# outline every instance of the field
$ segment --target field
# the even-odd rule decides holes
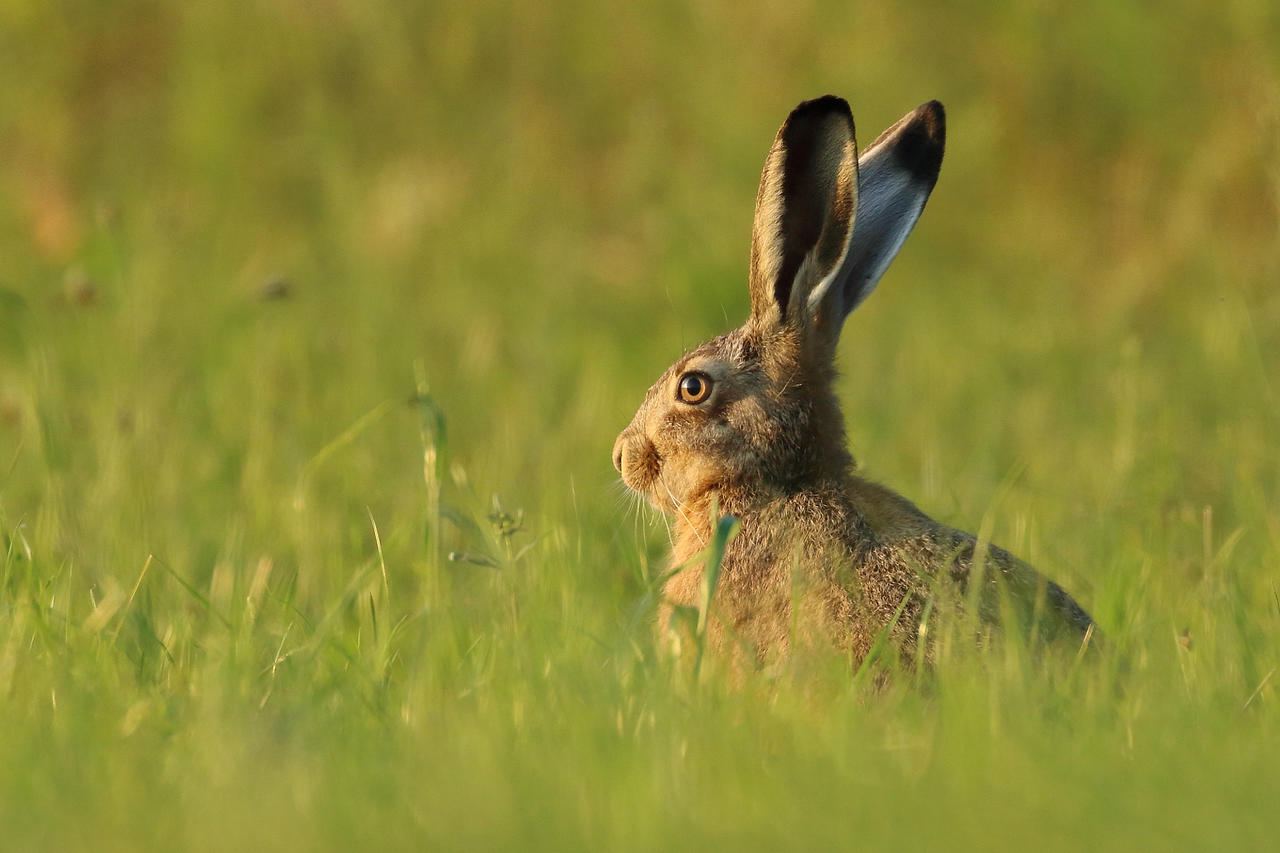
[[[1280,833],[1280,11],[1273,1],[1013,4],[668,3],[412,4],[277,0],[230,4],[0,2],[0,624],[0,849],[17,850],[688,849],[1276,849]],[[839,388],[860,466],[951,525],[986,533],[1069,588],[1105,629],[1108,655],[1067,672],[1035,666],[1017,652],[951,654],[930,676],[877,686],[839,669],[772,673],[733,686],[713,664],[698,679],[654,654],[652,589],[669,547],[663,520],[623,495],[608,452],[651,382],[683,349],[742,321],[752,202],[768,142],[794,103],[827,91],[850,99],[864,144],[917,103],[936,97],[948,107],[948,150],[937,190],[897,263],[844,330]]]

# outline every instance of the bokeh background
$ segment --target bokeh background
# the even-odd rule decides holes
[[[264,0],[235,4],[0,1],[0,761],[0,825],[9,849],[356,845],[678,847],[714,842],[1011,845],[1119,847],[1152,840],[1262,846],[1280,781],[1275,674],[1280,648],[1280,8],[1267,0],[1002,4],[965,2],[418,3]],[[831,91],[850,100],[864,144],[924,99],[947,105],[948,146],[939,186],[900,259],[844,330],[840,392],[861,466],[949,524],[985,531],[1071,588],[1128,656],[1129,683],[1041,684],[1013,664],[970,666],[932,692],[687,685],[654,659],[644,613],[668,543],[662,522],[622,496],[608,452],[650,383],[681,350],[742,321],[751,209],[763,158],[777,126],[797,101]]]

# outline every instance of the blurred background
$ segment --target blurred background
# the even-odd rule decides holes
[[[0,825],[59,825],[63,844],[92,838],[57,817],[65,807],[137,841],[235,840],[231,817],[304,815],[283,839],[355,846],[372,815],[391,833],[407,813],[451,833],[581,829],[593,848],[665,838],[651,818],[672,793],[740,815],[800,789],[827,811],[787,799],[790,816],[838,839],[847,786],[871,766],[884,789],[858,781],[859,814],[888,840],[905,824],[927,833],[906,808],[922,772],[970,822],[938,827],[938,840],[986,838],[992,802],[956,768],[985,767],[995,791],[1056,790],[1099,834],[1155,822],[1223,845],[1263,830],[1262,810],[1230,806],[1267,800],[1265,736],[1238,722],[1273,696],[1280,540],[1280,7],[1273,0],[1032,2],[390,2],[255,0],[235,4],[0,0],[0,606],[1,764],[24,770],[1,784]],[[649,639],[638,603],[668,550],[665,527],[622,495],[608,452],[650,384],[682,350],[742,322],[752,206],[763,159],[777,127],[795,103],[831,91],[851,101],[863,144],[919,103],[936,97],[948,110],[948,153],[928,210],[879,288],[844,328],[839,388],[862,469],[952,525],[986,532],[1066,585],[1151,678],[1131,683],[1119,712],[1105,689],[1072,713],[1097,715],[1077,751],[1052,751],[1038,693],[1007,718],[986,710],[984,686],[961,713],[904,699],[886,713],[775,700],[687,706],[678,689],[628,680]],[[1047,795],[1011,832],[1065,816]],[[597,798],[621,777],[636,808],[630,815]]]
[[[381,405],[427,391],[448,420],[451,450],[477,496],[498,492],[541,522],[610,539],[601,559],[627,564],[638,540],[617,494],[607,450],[653,378],[683,349],[745,317],[745,256],[758,171],[776,126],[798,100],[834,91],[852,102],[864,144],[917,103],[937,97],[948,107],[948,150],[940,182],[922,222],[880,290],[847,326],[841,356],[852,443],[864,466],[948,521],[971,528],[993,509],[1018,546],[1088,584],[1106,567],[1097,552],[1154,520],[1184,522],[1198,544],[1207,504],[1230,529],[1240,501],[1275,507],[1279,353],[1280,13],[1272,3],[1041,3],[1014,8],[968,3],[419,4],[251,2],[228,7],[142,2],[54,3],[4,3],[0,130],[0,506],[95,578],[158,551],[198,578],[231,546],[322,554],[369,536],[362,509],[413,515],[423,502],[417,417],[407,404],[363,430],[337,463],[307,467],[328,444]],[[317,476],[306,522],[299,521],[294,491],[304,471]],[[1000,508],[989,503],[1001,482],[1016,490]],[[665,544],[639,535],[645,560]]]
[[[612,488],[608,449],[650,382],[683,349],[745,317],[745,257],[758,170],[776,127],[796,101],[831,91],[851,101],[864,144],[917,103],[937,97],[948,107],[948,150],[940,182],[921,224],[880,290],[848,325],[841,356],[853,447],[868,469],[955,523],[976,525],[996,484],[1022,465],[1018,485],[1059,538],[1102,514],[1128,511],[1126,485],[1139,478],[1141,510],[1200,506],[1243,476],[1274,501],[1277,475],[1269,441],[1278,423],[1280,134],[1280,13],[1271,2],[1039,3],[1010,8],[984,3],[455,3],[253,2],[234,5],[6,1],[0,12],[0,449],[4,511],[61,530],[58,548],[107,570],[112,555],[138,560],[139,534],[202,572],[190,549],[218,550],[229,526],[275,537],[299,471],[329,441],[385,400],[410,396],[422,378],[451,423],[452,449],[479,483],[558,520]],[[420,450],[408,410],[381,422],[337,465],[321,471],[321,505],[343,519],[361,505],[420,501]],[[1089,565],[1091,554],[1067,553],[1063,562]]]

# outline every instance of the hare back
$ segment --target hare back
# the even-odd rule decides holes
[[[1002,549],[988,544],[981,562],[975,565],[976,537],[935,522],[902,497],[877,484],[855,478],[852,483],[838,484],[783,496],[740,515],[740,529],[726,549],[707,627],[710,648],[761,667],[799,650],[826,650],[848,655],[856,667],[886,630],[903,661],[910,665],[922,650],[926,661],[932,658],[931,639],[920,648],[926,614],[961,610],[975,601],[980,622],[997,629],[1011,613],[1024,631],[1031,625],[1046,640],[1066,634],[1079,637],[1093,621],[1063,589]],[[659,626],[665,630],[674,606],[697,607],[703,594],[702,532],[684,528],[673,555],[676,565],[687,565],[666,582]],[[982,588],[969,596],[970,580],[980,573]]]

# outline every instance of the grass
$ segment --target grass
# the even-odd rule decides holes
[[[12,0],[0,11],[0,481],[0,837],[5,850],[170,849],[876,847],[1273,848],[1280,783],[1280,466],[1280,237],[1280,15],[1266,2],[1166,3],[1156,18],[1137,5],[1087,2],[1050,11],[975,5],[705,4],[419,5],[263,2],[202,8],[144,2],[47,4]],[[827,90],[850,98],[864,143],[916,103],[936,96],[949,107],[949,151],[934,199],[899,261],[844,333],[841,392],[862,466],[949,523],[985,533],[1058,579],[1094,613],[1126,664],[1063,673],[957,650],[931,683],[875,687],[834,666],[729,686],[709,659],[699,680],[656,659],[648,621],[668,542],[661,522],[626,508],[607,453],[649,383],[683,348],[741,321],[751,204],[767,143],[791,105]]]

